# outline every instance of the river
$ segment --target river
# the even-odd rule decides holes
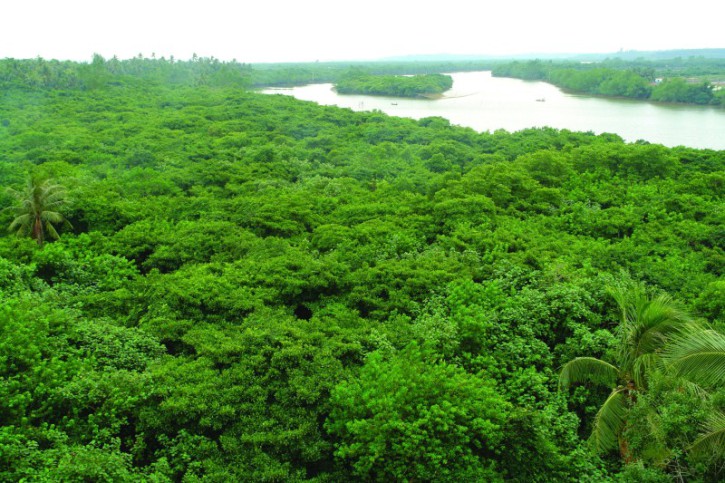
[[[341,95],[334,91],[331,84],[318,84],[289,88],[269,88],[261,91],[270,94],[284,94],[325,105],[335,105],[356,110],[379,110],[391,115],[418,119],[431,116],[440,116],[448,119],[454,124],[473,128],[478,131],[494,131],[500,129],[515,131],[532,127],[550,127],[575,131],[591,131],[595,133],[616,133],[628,142],[643,140],[671,147],[681,145],[698,148],[725,149],[725,109],[704,106],[659,104],[643,101],[605,98],[567,93],[552,85],[542,82],[492,77],[490,72],[451,73],[454,81],[452,89],[446,92],[443,98],[434,100],[394,98],[381,96]]]

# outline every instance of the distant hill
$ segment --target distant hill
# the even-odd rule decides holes
[[[624,60],[635,60],[639,59],[650,60],[661,60],[681,58],[699,57],[713,59],[725,59],[725,48],[713,48],[711,49],[685,49],[658,51],[638,51],[634,50],[617,52],[608,54],[585,54],[571,56],[577,58],[588,58],[593,59],[618,58]]]
[[[450,54],[442,53],[440,54],[422,54],[387,57],[379,59],[377,61],[386,62],[453,62],[464,61],[487,60],[503,60],[522,59],[520,60],[548,58],[557,59],[570,59],[574,54],[550,54],[536,53],[513,55],[470,54]]]
[[[466,54],[425,54],[389,57],[379,60],[384,61],[409,61],[413,62],[434,61],[496,60],[522,59],[520,60],[532,59],[587,60],[593,61],[616,58],[624,60],[635,60],[639,59],[650,60],[658,60],[680,58],[698,57],[720,59],[725,59],[725,48],[710,48],[708,49],[686,49],[655,51],[641,51],[633,50],[608,53],[531,53],[514,55]]]

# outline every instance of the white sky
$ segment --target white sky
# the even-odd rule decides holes
[[[116,55],[122,59],[144,54],[188,59],[194,54],[244,62],[315,61],[369,59],[412,54],[465,54],[504,55],[530,53],[608,53],[620,50],[659,50],[681,48],[725,48],[725,1],[721,0],[610,0],[593,2],[584,0],[446,0],[442,1],[410,0],[262,0],[250,1],[124,0],[1,0],[0,5],[0,57],[27,58],[37,57],[89,61],[95,51],[107,58]]]

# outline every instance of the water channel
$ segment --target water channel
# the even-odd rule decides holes
[[[440,116],[448,119],[454,124],[473,128],[478,131],[494,131],[500,129],[515,131],[527,128],[545,126],[576,131],[608,132],[617,134],[629,142],[644,140],[672,147],[680,145],[699,148],[725,149],[725,109],[705,106],[658,104],[644,101],[604,98],[567,93],[548,83],[505,78],[495,78],[488,72],[451,73],[454,80],[453,87],[440,99],[407,99],[378,96],[346,95],[337,94],[330,84],[318,84],[289,88],[268,88],[261,92],[272,94],[284,94],[325,105],[335,105],[361,111],[379,110],[391,115],[418,119],[431,116]]]

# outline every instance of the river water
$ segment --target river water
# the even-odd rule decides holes
[[[446,92],[443,98],[434,100],[393,98],[380,96],[339,95],[332,88],[332,84],[318,84],[289,88],[269,88],[261,91],[270,94],[284,94],[325,105],[335,105],[361,111],[379,110],[391,115],[418,119],[431,116],[440,116],[448,119],[454,124],[473,128],[478,131],[494,131],[500,129],[515,131],[532,127],[550,127],[575,131],[591,131],[598,134],[603,132],[616,133],[628,142],[643,140],[671,147],[681,145],[698,148],[725,149],[725,109],[703,106],[658,104],[642,101],[603,98],[567,93],[552,85],[542,82],[492,77],[490,72],[451,73],[454,81],[452,89]]]

